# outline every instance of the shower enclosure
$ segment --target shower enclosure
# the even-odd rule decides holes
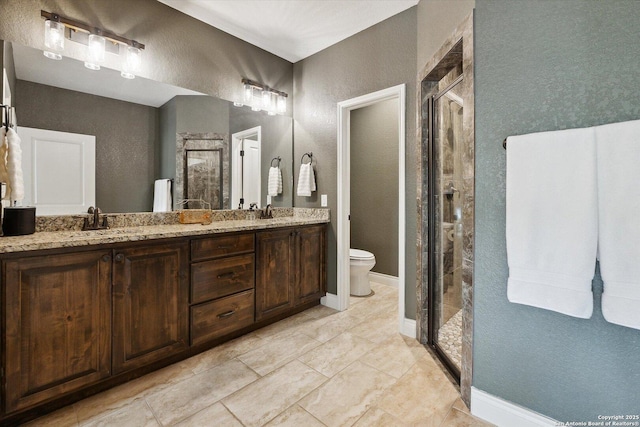
[[[428,275],[428,344],[432,347],[455,376],[460,379],[462,347],[462,314],[464,223],[464,204],[466,189],[464,171],[464,157],[465,143],[463,135],[463,121],[464,103],[462,93],[464,79],[461,61],[437,81],[430,82],[426,85],[423,99],[428,113],[426,127],[429,135],[427,147],[427,213]]]

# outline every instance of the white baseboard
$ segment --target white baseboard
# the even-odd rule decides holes
[[[375,272],[369,272],[369,279],[370,281],[390,286],[398,287],[398,277]]]
[[[404,319],[401,328],[400,332],[401,334],[415,339],[416,337],[416,320],[405,318]]]
[[[550,418],[539,414],[531,410],[502,399],[474,387],[471,387],[471,413],[475,416],[494,424],[499,427],[510,427],[514,426],[523,427],[548,427],[561,425],[558,422]]]
[[[338,310],[339,310],[339,302],[337,294],[327,293],[326,292],[326,296],[322,297],[321,300],[321,304],[333,309]]]

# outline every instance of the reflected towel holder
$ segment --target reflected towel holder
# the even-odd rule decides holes
[[[313,153],[311,152],[307,152],[306,154],[305,152],[301,158],[301,164],[304,164],[305,155],[309,157],[309,163],[310,165],[313,161]]]
[[[274,157],[271,161],[271,167],[278,167],[280,166],[281,158],[279,155],[278,157]],[[276,161],[277,161],[277,164],[274,166],[273,162]]]

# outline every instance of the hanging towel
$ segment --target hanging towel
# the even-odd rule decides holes
[[[640,329],[640,180],[640,168],[638,164],[640,157],[640,120],[600,126],[595,128],[598,160],[599,218],[599,244],[598,248],[601,274],[604,284],[602,299],[602,310],[604,318],[609,322],[633,328]]]
[[[6,168],[8,174],[9,184],[7,192],[7,197],[11,202],[12,206],[23,201],[24,195],[24,185],[22,165],[22,158],[21,141],[18,135],[13,129],[9,128],[10,129],[6,132],[7,150]]]
[[[591,318],[593,308],[592,279],[594,275],[598,233],[595,130],[590,128],[538,133],[508,138],[506,182],[506,236],[509,273],[507,294],[509,301],[546,309],[581,318]]]
[[[303,163],[300,167],[299,177],[297,189],[297,195],[300,196],[306,197],[310,197],[312,192],[316,191],[316,187],[315,178],[313,167],[311,163]]]
[[[172,196],[171,179],[157,179],[154,184],[154,197],[153,212],[170,212],[172,209]]]
[[[268,181],[268,195],[273,197],[278,195],[282,193],[282,176],[280,168],[276,166],[272,166],[269,170]]]
[[[6,130],[4,126],[0,127],[0,182],[4,182],[6,185],[5,190],[5,194],[4,199],[7,199],[8,197],[10,186],[8,173],[6,165],[7,157],[7,151]]]

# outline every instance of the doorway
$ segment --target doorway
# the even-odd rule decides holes
[[[416,333],[412,322],[405,322],[405,235],[405,106],[406,102],[405,85],[403,84],[338,103],[338,133],[337,137],[338,159],[337,243],[337,294],[334,300],[329,300],[329,294],[324,303],[340,310],[345,310],[349,307],[350,293],[350,242],[351,226],[350,222],[351,200],[351,111],[372,105],[378,102],[393,99],[397,100],[397,115],[398,125],[396,142],[398,153],[398,161],[397,208],[398,212],[397,237],[398,252],[397,256],[398,276],[398,330],[406,335],[415,337]]]
[[[249,207],[251,203],[260,204],[261,198],[261,126],[252,128],[232,134],[232,165],[231,194],[231,208],[245,209]]]

